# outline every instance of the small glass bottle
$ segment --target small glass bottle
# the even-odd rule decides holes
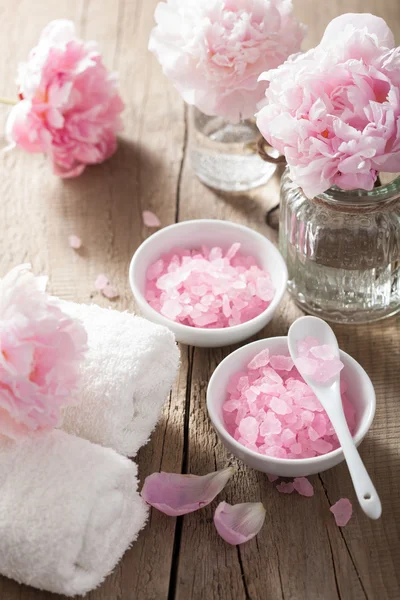
[[[360,323],[374,321],[391,316],[400,311],[400,177],[396,177],[390,183],[376,187],[371,191],[360,190],[344,191],[335,187],[312,199],[307,198],[300,187],[292,182],[287,168],[281,180],[280,248],[286,262],[289,274],[288,289],[298,305],[307,312],[338,323]]]
[[[260,135],[254,119],[247,119],[235,124],[216,116],[207,116],[195,107],[190,107],[190,157],[192,166],[199,179],[207,185],[216,189],[227,191],[245,191],[266,183],[275,172],[276,166],[261,159],[257,152],[257,141]]]

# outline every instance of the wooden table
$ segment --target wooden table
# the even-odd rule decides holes
[[[12,97],[17,62],[24,59],[47,21],[62,16],[75,20],[82,37],[99,40],[107,64],[119,72],[123,97],[126,101],[125,130],[116,155],[103,165],[90,168],[77,180],[61,181],[52,175],[44,157],[16,151],[0,157],[0,277],[15,264],[31,261],[35,271],[49,274],[53,293],[75,301],[111,304],[96,292],[93,283],[98,272],[107,273],[122,295],[114,307],[122,310],[134,308],[127,278],[128,263],[137,246],[150,234],[140,221],[143,208],[155,211],[164,224],[208,216],[247,224],[275,241],[278,233],[264,223],[265,212],[278,201],[278,178],[251,194],[221,194],[205,187],[194,176],[187,157],[188,125],[183,101],[162,74],[160,66],[146,48],[157,0],[0,0],[0,92]],[[335,327],[341,346],[366,368],[376,388],[378,405],[375,422],[360,451],[383,499],[383,519],[371,523],[359,510],[345,465],[311,478],[316,493],[312,499],[278,494],[264,475],[237,464],[238,472],[221,497],[231,503],[261,500],[267,509],[266,524],[258,538],[238,548],[226,545],[213,529],[212,520],[214,505],[176,520],[154,510],[144,532],[101,588],[87,596],[91,600],[398,600],[400,596],[400,368],[400,330],[397,319],[366,327]],[[205,399],[207,383],[214,368],[233,348],[212,350],[182,347],[182,366],[158,428],[138,457],[141,479],[158,470],[203,474],[227,465],[228,457],[207,418]],[[306,46],[315,45],[330,19],[345,11],[370,11],[387,19],[400,43],[400,0],[295,0],[297,14],[310,25]],[[47,600],[56,596],[0,578],[0,600]],[[287,298],[273,321],[259,336],[283,335],[300,311]],[[328,507],[341,497],[354,499],[355,513],[347,527],[340,529],[335,524]],[[82,236],[85,251],[76,253],[68,247],[67,238],[72,232]],[[7,116],[7,107],[0,108],[1,127]]]

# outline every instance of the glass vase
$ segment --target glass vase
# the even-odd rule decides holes
[[[195,107],[190,107],[190,157],[192,166],[199,179],[205,184],[218,190],[231,191],[245,191],[264,184],[270,179],[277,167],[273,164],[264,162],[257,153],[256,144],[260,135],[254,119],[247,119],[235,124],[215,116],[207,116]]]
[[[371,191],[357,190],[348,192],[334,187],[313,199],[307,198],[299,187],[293,183],[286,168],[281,183],[280,248],[286,262],[289,274],[288,289],[298,305],[307,312],[337,323],[360,323],[374,321],[388,317],[400,311],[400,177]]]

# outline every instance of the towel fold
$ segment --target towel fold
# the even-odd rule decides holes
[[[134,456],[142,445],[147,442],[159,418],[161,410],[176,376],[179,363],[179,351],[173,334],[170,330],[129,313],[106,309],[97,306],[63,302],[63,309],[72,316],[82,320],[87,331],[89,349],[81,367],[81,381],[78,391],[78,402],[65,409],[62,428],[68,432],[104,446],[110,447],[127,456]]]
[[[2,437],[0,444],[0,573],[27,585],[69,596],[82,595],[98,586],[111,571],[145,524],[147,513],[146,505],[137,492],[137,467],[133,462],[111,450],[67,434],[61,430],[45,434],[37,435],[17,443]]]

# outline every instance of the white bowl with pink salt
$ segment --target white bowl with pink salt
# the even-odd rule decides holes
[[[344,457],[333,428],[323,407],[299,374],[290,357],[286,337],[276,337],[253,342],[228,355],[219,365],[210,379],[207,394],[207,405],[210,418],[220,438],[228,450],[248,465],[262,472],[281,476],[292,477],[306,476],[326,470],[342,462]],[[374,388],[369,377],[362,367],[349,355],[340,350],[340,359],[344,366],[341,375],[341,395],[346,418],[356,444],[360,444],[370,427],[374,418],[376,403]]]
[[[204,219],[178,223],[162,229],[143,242],[132,258],[129,275],[132,290],[141,313],[150,320],[170,328],[175,334],[177,341],[196,346],[213,347],[228,345],[240,342],[259,332],[272,318],[285,292],[287,280],[287,270],[283,258],[272,242],[262,235],[247,227],[226,221]]]

